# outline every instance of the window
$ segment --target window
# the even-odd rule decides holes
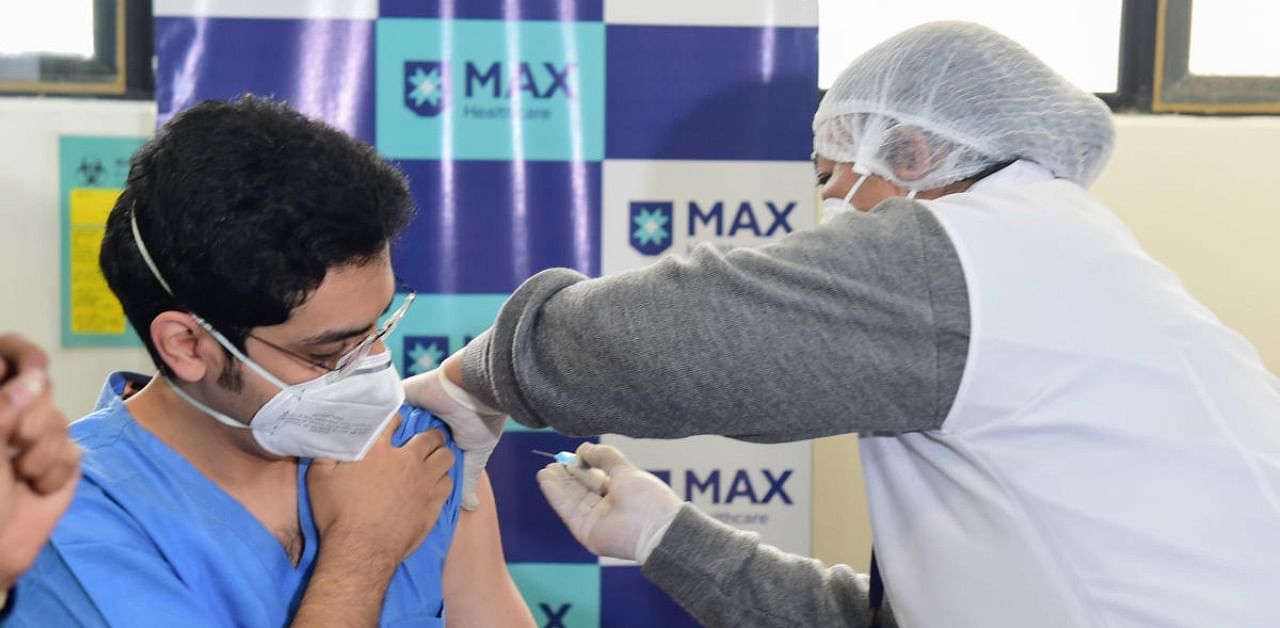
[[[17,2],[0,5],[0,54],[7,57],[27,55],[34,56],[41,54],[78,58],[87,60],[94,55],[94,17],[92,0],[45,0],[25,6]]]
[[[149,98],[151,93],[151,5],[147,0],[40,0],[36,2],[0,2],[0,93],[76,94]]]
[[[1280,42],[1275,37],[1274,30],[1280,15],[1280,6],[1270,3],[1242,0],[1217,0],[1194,3],[1190,0],[1160,0],[1157,21],[1155,84],[1152,105],[1153,111],[1205,113],[1280,113]]]
[[[1188,69],[1191,74],[1207,76],[1280,76],[1280,39],[1276,39],[1276,28],[1280,23],[1280,4],[1234,0],[1216,0],[1212,2],[1194,3],[1191,7]]]

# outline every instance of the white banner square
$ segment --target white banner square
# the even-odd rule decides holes
[[[686,255],[697,243],[708,242],[731,246],[758,245],[815,224],[818,208],[812,165],[807,162],[690,161],[605,160],[603,167],[602,233],[601,238],[602,271],[607,274],[645,266],[668,254]]]

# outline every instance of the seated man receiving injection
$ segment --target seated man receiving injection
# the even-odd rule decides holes
[[[492,492],[482,478],[476,503],[462,505],[459,455],[446,428],[431,414],[405,406],[400,379],[383,339],[414,301],[411,294],[388,315],[396,291],[388,247],[413,216],[405,179],[366,145],[275,102],[249,97],[231,102],[203,102],[174,117],[134,157],[125,189],[109,217],[100,255],[103,272],[159,370],[152,378],[123,372],[110,375],[95,411],[71,427],[83,450],[83,482],[52,540],[108,621],[120,626],[446,625],[503,626],[534,625],[505,568]]]

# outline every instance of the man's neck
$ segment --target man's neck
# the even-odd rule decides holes
[[[301,539],[297,517],[297,460],[293,458],[269,458],[255,451],[248,431],[225,426],[177,396],[162,375],[156,375],[141,391],[126,400],[130,413],[139,424],[181,455],[205,476],[238,501],[278,538],[295,564],[301,549]]]
[[[250,486],[272,477],[289,477],[296,472],[296,458],[270,458],[253,451],[248,430],[238,430],[223,425],[191,405],[175,394],[163,375],[156,375],[141,391],[126,400],[126,404],[131,414],[138,423],[180,454],[207,477],[224,488]]]

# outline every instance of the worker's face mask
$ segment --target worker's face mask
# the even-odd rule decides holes
[[[868,175],[859,171],[857,179],[843,199],[829,198],[823,200],[823,210],[822,223],[824,224],[833,220],[840,215],[853,211],[852,200],[856,193],[866,180]]]
[[[828,198],[823,200],[823,207],[822,224],[828,223],[838,216],[855,210],[852,201],[859,189],[873,173],[855,164],[852,170],[857,174],[858,178],[843,199]],[[909,200],[915,198],[919,190],[911,189],[905,197]]]
[[[247,425],[209,407],[175,386],[170,387],[184,400],[229,427],[250,429],[259,445],[274,455],[322,458],[343,461],[353,461],[362,459],[403,403],[405,395],[400,376],[395,368],[389,351],[368,355],[353,362],[350,370],[335,371],[298,384],[288,384],[277,378],[241,352],[222,335],[197,316],[197,321],[225,348],[245,365],[280,390],[258,410]]]

